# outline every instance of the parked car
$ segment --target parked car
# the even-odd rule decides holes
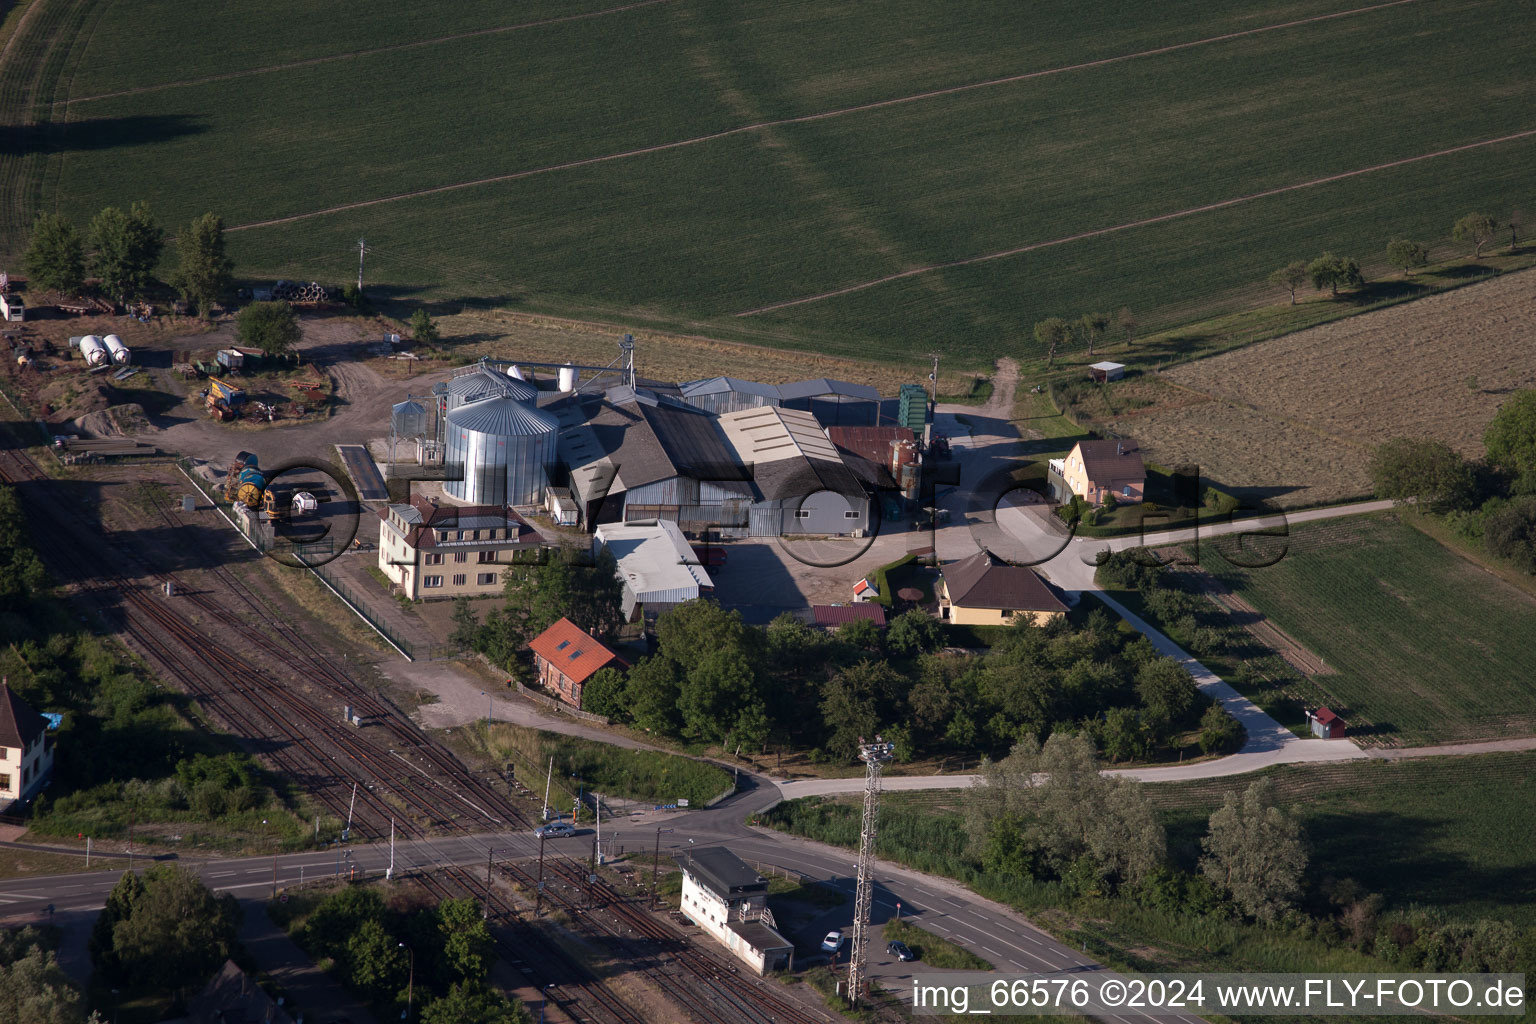
[[[535,836],[542,839],[560,838],[574,835],[576,830],[569,822],[557,821],[535,828]]]
[[[887,944],[887,953],[894,956],[901,962],[910,962],[918,959],[913,952],[906,944],[900,941],[893,941]]]
[[[835,930],[828,933],[821,943],[821,949],[826,952],[833,953],[839,952],[848,940],[840,930]]]

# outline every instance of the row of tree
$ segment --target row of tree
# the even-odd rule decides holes
[[[493,990],[487,982],[495,944],[478,903],[472,899],[445,899],[435,907],[389,906],[376,888],[350,884],[324,898],[295,932],[295,938],[315,959],[330,959],[343,983],[364,1000],[404,1018],[409,998],[420,1008],[417,1018],[423,1024],[458,1024],[467,1020],[492,1024],[529,1024],[531,1019],[522,1005]]]
[[[23,261],[33,288],[71,295],[81,291],[88,272],[99,278],[102,293],[122,303],[141,297],[152,284],[164,247],[165,233],[143,202],[135,202],[128,211],[109,206],[93,217],[84,236],[63,214],[41,213],[35,222]],[[232,284],[233,263],[226,255],[222,219],[208,212],[187,224],[175,238],[176,266],[168,282],[204,316]]]
[[[1340,288],[1359,288],[1366,282],[1356,259],[1326,253],[1310,261],[1294,261],[1270,273],[1268,281],[1288,292],[1291,304],[1296,304],[1296,291],[1310,282],[1315,290],[1329,289],[1332,296],[1338,296]],[[1493,241],[1501,226],[1496,219],[1486,214],[1473,212],[1457,220],[1451,229],[1454,241],[1470,245],[1473,258],[1480,259],[1484,248]],[[1386,262],[1406,275],[1429,264],[1430,248],[1426,243],[1404,238],[1393,238],[1386,247]],[[1511,234],[1511,250],[1517,243],[1517,225],[1512,221],[1509,226]]]
[[[58,965],[55,939],[36,927],[29,927],[0,930],[0,1022],[23,1024],[102,1024],[102,1018],[94,1011],[87,1018],[83,994]]]
[[[1060,317],[1050,317],[1034,324],[1034,337],[1046,349],[1049,367],[1063,344],[1074,343],[1081,345],[1090,359],[1094,356],[1095,347],[1105,336],[1112,322],[1108,313],[1090,312],[1070,321]],[[1127,345],[1133,345],[1137,322],[1129,307],[1123,307],[1113,320]]]
[[[1396,438],[1378,447],[1371,458],[1371,471],[1377,497],[1415,503],[1420,510],[1445,515],[1449,523],[1464,536],[1480,540],[1492,554],[1511,562],[1526,572],[1536,574],[1536,389],[1517,391],[1500,406],[1484,433],[1485,460],[1468,460],[1444,442],[1413,438]]]

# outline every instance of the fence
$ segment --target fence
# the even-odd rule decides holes
[[[367,623],[410,660],[435,660],[457,656],[462,652],[458,645],[451,643],[420,643],[410,640],[369,609],[368,602],[370,598],[359,593],[356,588],[328,569],[325,564],[306,567],[347,604],[350,609]]]

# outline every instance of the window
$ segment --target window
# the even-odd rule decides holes
[[[4,790],[9,791],[12,787],[12,779],[10,773],[0,773],[0,790]]]
[[[1123,490],[1123,494],[1128,497],[1131,496],[1132,490],[1131,486],[1128,483]]]
[[[811,510],[807,509],[796,509],[796,519],[809,519],[811,516]]]
[[[471,540],[480,540],[480,532],[477,528],[476,530],[471,531]]]
[[[457,539],[461,541],[465,539],[466,531],[462,530],[457,530]]]
[[[440,542],[447,541],[449,537],[449,531],[443,530],[439,530],[437,533],[437,540]]]
[[[572,643],[568,640],[562,640],[557,646],[557,651],[562,650],[568,646]]]
[[[497,575],[494,573],[481,573],[477,575],[477,584],[482,586],[493,585],[497,582]]]
[[[453,574],[453,586],[463,586],[466,582],[466,574]]]
[[[463,552],[458,552],[454,554],[454,563],[463,563],[467,561],[467,553]]]
[[[433,576],[424,576],[422,579],[422,584],[424,588],[442,588],[444,577],[440,575]]]
[[[483,551],[478,553],[478,562],[482,564],[493,563],[497,561],[497,551]]]
[[[424,564],[429,565],[441,565],[444,561],[444,556],[440,553],[429,553],[425,555]]]
[[[859,512],[856,510],[844,510],[844,518],[847,519],[854,520],[859,518]]]

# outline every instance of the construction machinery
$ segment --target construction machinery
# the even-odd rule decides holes
[[[291,487],[275,486],[266,489],[263,499],[262,508],[267,519],[289,519],[310,515],[318,509],[318,500],[312,493],[305,491],[292,492]]]
[[[223,421],[235,418],[246,400],[246,396],[243,390],[219,378],[210,376],[206,401],[209,414]]]
[[[227,472],[224,489],[224,497],[226,501],[232,502],[236,501],[239,493],[241,474],[248,468],[259,468],[259,463],[256,455],[246,451],[239,451],[230,462]]]

